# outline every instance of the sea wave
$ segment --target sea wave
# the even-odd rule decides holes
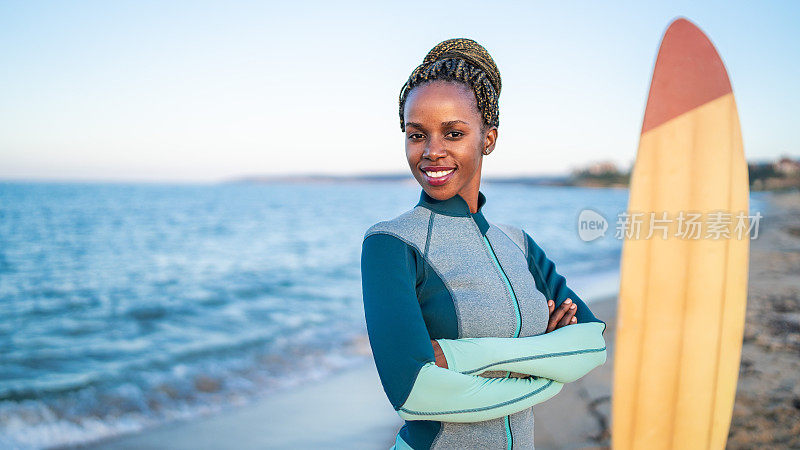
[[[22,396],[4,395],[0,405],[0,448],[41,448],[82,444],[140,430],[174,420],[184,420],[211,414],[232,406],[244,405],[265,397],[276,391],[301,386],[366,361],[370,355],[365,334],[355,334],[324,347],[317,343],[302,343],[302,334],[291,342],[285,341],[276,343],[277,353],[245,352],[230,348],[226,353],[230,356],[207,359],[200,363],[163,362],[163,367],[147,364],[147,369],[121,372],[115,375],[103,374],[87,374],[67,380],[54,379],[28,386]]]

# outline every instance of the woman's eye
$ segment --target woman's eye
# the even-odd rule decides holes
[[[413,133],[409,135],[408,138],[412,140],[418,140],[423,138],[424,137],[422,134],[418,133]]]
[[[452,131],[447,134],[451,136],[452,137],[457,138],[463,136],[463,133],[459,131]]]

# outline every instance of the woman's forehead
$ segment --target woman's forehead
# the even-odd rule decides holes
[[[450,117],[447,121],[460,120],[466,122],[473,122],[480,114],[473,91],[462,83],[434,81],[422,84],[415,87],[409,94],[404,112],[406,117],[406,122],[414,122],[429,117],[441,118],[445,116]]]

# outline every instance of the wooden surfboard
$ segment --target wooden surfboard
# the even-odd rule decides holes
[[[684,18],[671,23],[663,37],[653,72],[630,188],[628,214],[640,213],[644,215],[630,218],[623,242],[612,403],[612,448],[617,449],[724,449],[730,425],[739,369],[746,303],[749,246],[748,175],[736,105],[727,72],[714,46],[699,28]],[[694,214],[699,226],[689,226],[690,213]],[[637,220],[641,220],[638,240],[635,234]],[[654,234],[646,239],[652,222]]]

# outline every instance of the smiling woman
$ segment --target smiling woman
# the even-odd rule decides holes
[[[498,134],[500,75],[490,55],[481,45],[469,39],[450,39],[434,47],[407,80],[400,93],[400,125],[405,134],[405,148],[410,170],[423,189],[416,207],[392,219],[376,223],[364,233],[361,263],[364,310],[371,348],[380,380],[391,405],[406,422],[397,434],[395,448],[534,448],[533,406],[556,395],[565,383],[574,381],[605,361],[604,322],[596,318],[561,276],[536,242],[519,226],[489,222],[480,211],[487,199],[479,189],[483,157],[494,150]]]

